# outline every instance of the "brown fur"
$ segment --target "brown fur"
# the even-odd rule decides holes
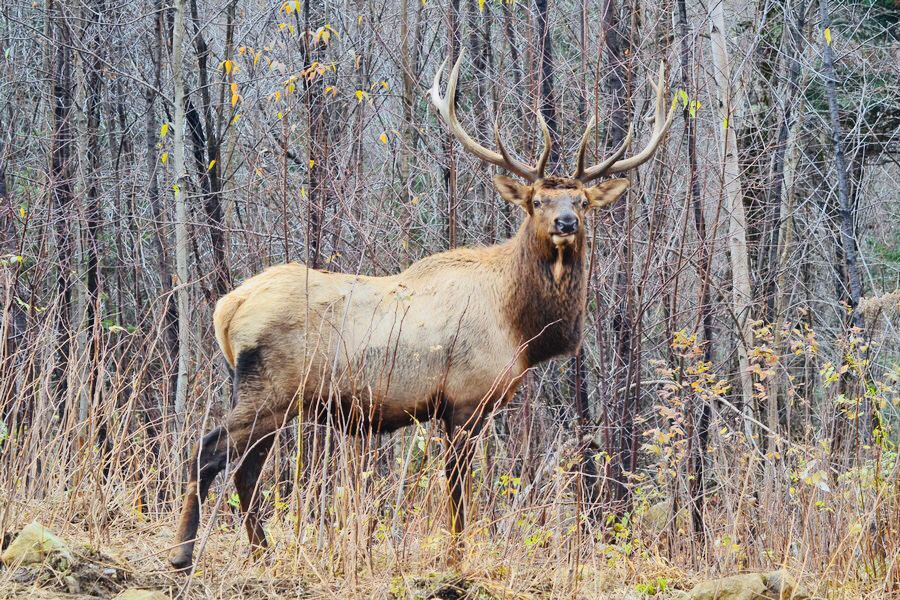
[[[528,187],[498,175],[494,183],[502,196],[528,213],[514,239],[487,248],[462,248],[429,256],[394,276],[378,277],[322,272],[297,264],[280,265],[262,272],[219,300],[214,315],[216,337],[234,373],[234,386],[239,402],[222,427],[206,437],[197,452],[178,533],[178,545],[169,560],[179,569],[189,566],[199,519],[199,504],[216,473],[224,467],[228,457],[245,456],[235,476],[251,544],[263,545],[265,540],[255,509],[254,490],[273,432],[302,409],[306,418],[324,419],[329,410],[338,423],[384,431],[433,417],[442,418],[453,441],[447,462],[451,501],[451,530],[460,532],[464,521],[463,505],[472,445],[467,441],[478,431],[486,413],[512,396],[527,369],[547,359],[576,352],[581,340],[586,296],[584,217],[588,209],[611,203],[625,191],[627,180],[610,180],[588,189],[572,179],[546,178]],[[571,236],[557,236],[555,221],[560,214],[575,215],[579,226]]]

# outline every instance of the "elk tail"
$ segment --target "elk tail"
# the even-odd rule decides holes
[[[236,361],[229,337],[229,331],[230,325],[235,313],[242,304],[245,298],[232,292],[219,299],[216,305],[213,316],[214,326],[216,339],[229,365],[233,370],[236,365]]]

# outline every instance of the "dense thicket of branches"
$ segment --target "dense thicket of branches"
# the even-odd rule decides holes
[[[231,405],[226,369],[210,330],[215,299],[266,266],[294,259],[322,269],[378,275],[396,272],[423,256],[458,245],[491,244],[511,235],[521,218],[491,190],[493,170],[460,151],[427,104],[425,91],[443,58],[467,48],[458,112],[485,143],[496,118],[515,152],[528,158],[540,142],[534,114],[540,110],[553,130],[555,173],[569,172],[584,124],[596,114],[595,159],[617,145],[633,122],[637,147],[648,138],[649,76],[665,60],[671,96],[682,112],[653,161],[631,174],[632,188],[613,211],[593,217],[589,319],[579,360],[555,362],[534,372],[515,401],[497,415],[483,442],[493,448],[480,472],[489,492],[501,473],[523,493],[499,497],[518,509],[539,502],[549,474],[559,465],[585,484],[562,487],[590,504],[591,527],[602,528],[660,497],[692,508],[691,553],[725,547],[720,517],[750,564],[792,537],[845,552],[834,524],[859,522],[882,558],[895,550],[900,531],[896,473],[898,345],[900,88],[900,12],[893,0],[742,0],[722,2],[619,0],[432,0],[238,3],[183,0],[183,32],[173,4],[9,0],[0,13],[0,485],[0,532],[21,518],[22,506],[68,489],[69,507],[92,527],[106,523],[115,501],[170,518],[191,442]],[[892,505],[866,504],[865,517],[847,509],[809,513],[814,502],[837,503],[837,483],[864,468],[894,489],[865,488]],[[402,483],[413,452],[404,431],[375,441],[378,473]],[[291,480],[299,440],[314,440],[315,426],[288,431],[275,468]],[[786,519],[757,548],[759,516],[733,521],[746,510],[776,511]],[[325,493],[319,502],[296,500],[311,523],[326,523]],[[331,493],[339,481],[313,477],[305,488]],[[99,490],[109,502],[79,504],[73,498]],[[743,276],[749,279],[750,298],[732,295]],[[886,563],[871,568],[874,580],[898,582],[884,576]],[[309,471],[325,458],[314,454],[303,465]],[[183,104],[172,80],[183,76]]]

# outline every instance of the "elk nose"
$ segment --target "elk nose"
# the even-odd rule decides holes
[[[570,213],[568,214],[563,214],[555,219],[555,224],[557,231],[561,234],[568,234],[575,233],[578,228],[578,221],[575,214]]]

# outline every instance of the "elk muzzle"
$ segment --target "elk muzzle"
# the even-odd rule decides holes
[[[569,243],[572,243],[579,228],[579,220],[576,214],[572,211],[565,211],[558,215],[554,220],[554,227],[551,232],[551,236],[554,244],[558,246]]]

